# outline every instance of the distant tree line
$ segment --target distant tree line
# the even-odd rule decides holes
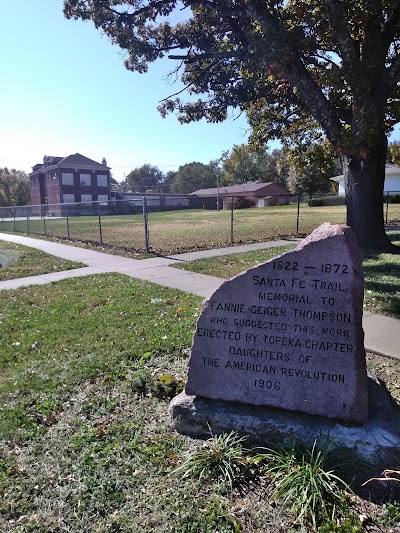
[[[247,144],[236,145],[229,151],[224,152],[219,159],[211,161],[207,164],[197,162],[193,162],[180,166],[177,171],[162,172],[158,167],[147,164],[133,170],[128,174],[122,184],[124,191],[143,192],[159,192],[181,194],[188,194],[200,189],[239,184],[252,181],[267,182],[275,182],[295,193],[304,193],[310,195],[320,192],[332,192],[332,183],[330,178],[340,173],[340,163],[327,143],[311,143],[300,147],[277,149],[271,151],[266,148],[255,148]]]
[[[0,168],[0,207],[27,205],[30,203],[30,185],[29,178],[25,172],[14,169],[10,169],[6,168]]]
[[[162,172],[157,166],[146,164],[132,170],[122,182],[123,191],[146,192],[158,192],[180,194],[188,194],[197,190],[244,183],[251,181],[274,182],[285,187],[294,194],[306,194],[310,197],[317,193],[333,192],[331,177],[341,174],[340,162],[327,142],[320,142],[291,147],[287,146],[270,151],[266,148],[254,148],[247,144],[236,145],[229,151],[224,152],[219,159],[211,161],[207,164],[196,162],[187,163],[179,167],[177,171]],[[30,201],[30,190],[29,177],[24,171],[0,167],[0,207],[19,205],[28,205]],[[389,143],[387,161],[400,167],[400,141]],[[116,184],[116,180],[112,178],[112,182]]]

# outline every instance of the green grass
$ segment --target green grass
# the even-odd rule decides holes
[[[370,253],[365,255],[363,263],[365,280],[364,309],[370,312],[382,314],[400,319],[400,255],[386,254],[374,254]],[[295,248],[295,246],[286,246],[243,253],[198,260],[188,263],[180,263],[173,265],[177,268],[228,279],[251,267],[271,259],[276,256]],[[400,232],[390,232],[391,239],[395,244],[400,245]]]
[[[363,264],[364,270],[365,282],[364,305],[366,310],[376,313],[380,313],[400,319],[400,255],[386,254],[375,254],[369,253],[365,255]],[[400,232],[395,231],[389,234],[391,239],[395,244],[400,245]]]
[[[178,357],[190,343],[191,333],[198,312],[199,298],[159,288],[155,300],[153,288],[141,282],[115,275],[85,278],[85,291],[81,279],[65,280],[55,284],[11,291],[0,292],[0,386],[3,409],[0,415],[0,435],[9,436],[18,429],[22,433],[40,427],[42,417],[55,416],[63,402],[64,396],[69,394],[76,383],[96,378],[100,375],[110,380],[126,374],[128,370],[136,370],[138,362],[146,366],[153,357]]]
[[[13,533],[63,531],[74,533],[146,532],[203,533],[299,531],[288,511],[274,500],[271,480],[267,474],[241,457],[241,442],[235,442],[232,452],[227,437],[219,439],[219,446],[209,446],[205,453],[204,444],[176,433],[169,428],[168,399],[182,388],[192,336],[202,299],[192,295],[115,274],[104,274],[83,279],[69,279],[43,286],[33,286],[0,293],[0,530]],[[183,477],[175,473],[190,457],[210,475]],[[373,521],[379,520],[380,507],[359,499],[351,505],[367,505]],[[384,361],[393,380],[400,375],[400,363]],[[385,514],[385,525],[392,526],[397,514],[392,511]],[[377,367],[382,358],[374,358]]]
[[[227,279],[237,275],[247,269],[264,262],[289,251],[295,248],[295,245],[288,245],[260,250],[256,250],[239,254],[230,254],[223,256],[200,259],[192,262],[174,263],[173,266],[177,268]]]
[[[148,212],[148,237],[151,250],[160,254],[170,254],[218,247],[246,242],[261,242],[283,237],[296,236],[297,230],[297,204],[282,206],[235,210],[232,218],[230,210],[219,211],[200,209],[157,212]],[[109,215],[101,217],[101,237],[98,216],[79,216],[66,219],[53,217],[28,221],[22,220],[16,221],[4,219],[0,220],[0,231],[12,231],[74,239],[75,241],[98,242],[102,239],[104,245],[124,247],[136,251],[143,251],[145,247],[143,215],[139,213],[130,215]],[[311,207],[304,203],[300,205],[299,235],[304,236],[324,222],[344,223],[346,219],[345,206],[333,206]],[[388,221],[400,220],[400,204],[389,204]]]
[[[80,263],[67,260],[56,257],[35,249],[17,244],[7,242],[0,240],[0,281],[14,279],[28,276],[32,276],[74,269],[84,266]]]

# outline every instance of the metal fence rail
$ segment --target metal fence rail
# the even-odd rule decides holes
[[[125,248],[136,251],[163,255],[174,254],[243,243],[257,242],[306,235],[323,222],[344,223],[346,219],[345,198],[335,195],[324,195],[309,200],[300,196],[273,196],[266,198],[256,198],[239,196],[211,197],[199,197],[177,196],[154,198],[145,197],[119,201],[49,205],[6,207],[0,208],[0,231],[39,235]],[[383,211],[386,224],[400,222],[400,202],[400,192],[394,192],[385,196]]]

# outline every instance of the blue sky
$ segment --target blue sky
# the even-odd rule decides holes
[[[157,110],[158,102],[181,88],[176,84],[171,86],[164,79],[173,66],[173,62],[166,60],[151,66],[149,73],[140,75],[124,69],[122,51],[98,32],[90,22],[67,20],[62,15],[62,0],[0,0],[1,9],[0,32],[0,58],[1,72],[0,95],[0,167],[15,168],[29,172],[34,164],[42,161],[44,155],[64,156],[78,152],[97,161],[105,157],[114,177],[119,181],[131,170],[146,163],[155,165],[165,172],[194,161],[206,163],[221,156],[222,152],[247,141],[247,124],[244,117],[228,120],[221,124],[208,124],[204,121],[182,126],[173,115],[163,120]]]
[[[29,172],[34,164],[42,161],[44,155],[65,156],[78,152],[99,162],[105,157],[116,179],[120,182],[130,170],[146,163],[158,166],[163,172],[176,169],[182,164],[198,161],[205,163],[220,157],[223,151],[232,149],[233,145],[247,142],[248,130],[244,116],[235,119],[235,114],[222,124],[208,124],[204,121],[182,126],[173,115],[163,120],[156,109],[159,101],[180,89],[180,84],[170,85],[164,80],[174,63],[167,60],[152,65],[148,73],[141,75],[127,71],[123,65],[123,53],[97,31],[90,22],[67,20],[62,15],[62,0],[0,0],[1,9],[0,30],[0,58],[1,72],[0,95],[0,167],[15,168]]]

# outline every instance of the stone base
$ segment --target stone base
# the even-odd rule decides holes
[[[398,467],[400,460],[400,409],[385,388],[368,377],[369,412],[368,421],[361,424],[349,423],[306,414],[268,407],[263,407],[240,403],[213,400],[196,396],[188,396],[184,391],[171,401],[169,409],[173,427],[177,432],[195,438],[208,438],[212,435],[235,431],[239,434],[248,436],[250,444],[266,447],[277,446],[290,447],[293,441],[310,448],[316,438],[326,435],[332,443],[332,450],[347,449],[354,458],[374,466],[385,468]]]

